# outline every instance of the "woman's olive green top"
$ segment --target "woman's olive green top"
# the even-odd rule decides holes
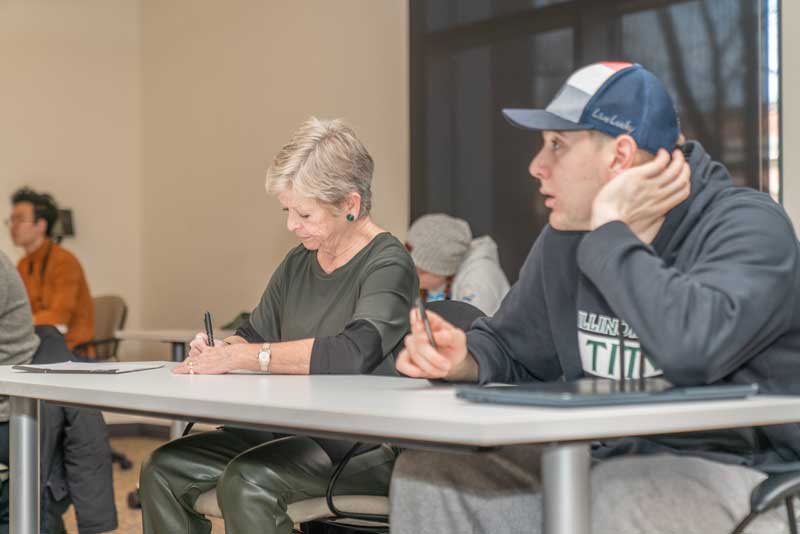
[[[375,372],[380,366],[381,373],[394,369],[392,358],[386,358],[399,344],[409,329],[409,311],[418,293],[418,281],[413,263],[403,244],[386,231],[378,235],[346,264],[330,273],[325,273],[318,263],[316,251],[310,251],[301,245],[291,250],[273,274],[260,301],[251,314],[249,326],[237,332],[250,342],[275,342],[314,338],[310,367],[310,374],[355,374]]]

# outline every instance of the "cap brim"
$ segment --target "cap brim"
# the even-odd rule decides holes
[[[540,109],[503,109],[502,112],[505,118],[513,125],[519,128],[537,131],[568,131],[585,130],[592,129],[590,127],[569,121],[548,111]]]

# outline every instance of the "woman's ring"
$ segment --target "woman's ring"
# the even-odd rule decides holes
[[[194,367],[194,363],[193,361],[189,361],[188,364],[189,370],[189,374],[195,374]]]

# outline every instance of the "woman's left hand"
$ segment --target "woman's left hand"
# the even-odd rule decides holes
[[[225,346],[221,343],[213,347],[204,346],[198,354],[191,356],[174,368],[172,372],[178,374],[224,374],[234,369],[233,360],[225,351]]]

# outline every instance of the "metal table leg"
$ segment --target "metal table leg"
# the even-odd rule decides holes
[[[172,358],[174,362],[181,362],[185,359],[186,351],[185,343],[181,342],[172,342]],[[186,425],[186,422],[181,420],[174,420],[170,427],[170,440],[176,439],[181,436]]]
[[[39,460],[40,451],[39,442],[39,416],[41,405],[40,400],[18,397],[10,397],[10,459],[10,532],[17,534],[39,534],[40,487]]]
[[[544,534],[590,534],[590,448],[588,443],[554,444],[546,448],[542,456],[542,471],[544,522]]]
[[[174,362],[182,362],[185,358],[186,348],[184,342],[172,342],[172,358]]]

